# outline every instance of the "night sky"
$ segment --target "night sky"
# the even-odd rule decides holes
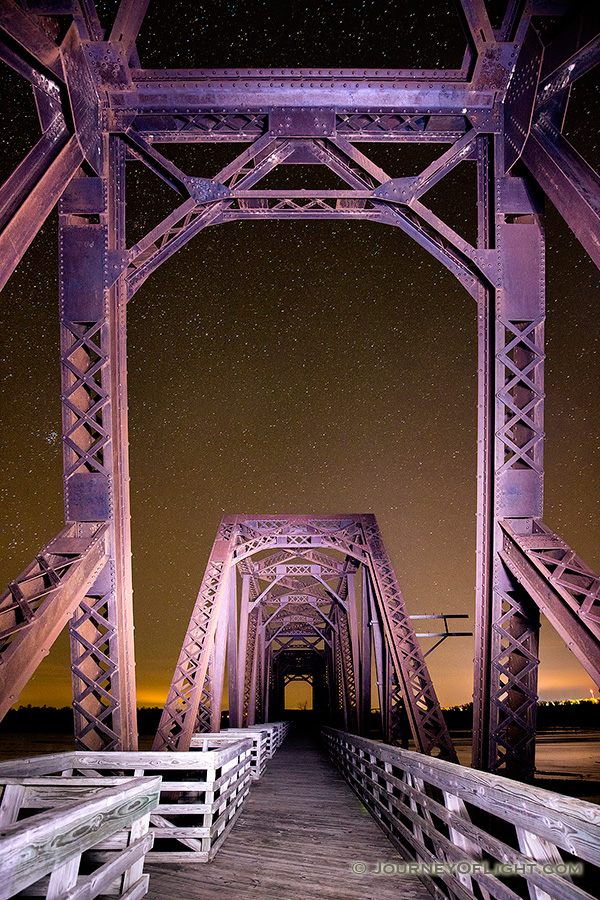
[[[476,450],[476,321],[474,301],[448,272],[399,230],[365,222],[285,222],[230,224],[206,230],[160,268],[134,296],[129,313],[129,401],[134,590],[139,703],[155,705],[163,702],[221,514],[374,512],[378,518],[411,613],[474,613]],[[419,3],[169,3],[168,30],[155,0],[137,43],[143,66],[330,66],[459,67],[464,47],[446,1],[418,14]],[[4,429],[0,469],[2,533],[1,583],[14,578],[62,525],[60,391],[58,350],[57,225],[53,213],[4,291],[1,404]],[[546,523],[571,544],[589,565],[599,568],[600,409],[598,403],[599,273],[549,203],[547,223]],[[34,143],[38,132],[33,102],[26,83],[8,70],[3,73],[5,104],[0,147],[3,179]],[[179,202],[179,197],[142,166],[132,165],[128,181],[128,243],[133,243]],[[542,630],[540,693],[543,699],[588,696],[593,683],[547,625]],[[432,677],[444,706],[469,701],[472,689],[472,638],[455,638],[430,656]],[[467,163],[423,199],[466,238],[474,239],[474,166]],[[565,133],[593,166],[600,164],[600,150],[593,124],[598,108],[597,76],[589,75],[574,87]],[[20,697],[22,703],[69,704],[70,676],[63,637]],[[244,148],[239,144],[158,147],[189,174],[210,177]],[[444,147],[372,144],[360,147],[393,177],[420,172]],[[295,166],[277,170],[263,186],[336,186],[336,177],[326,169]]]

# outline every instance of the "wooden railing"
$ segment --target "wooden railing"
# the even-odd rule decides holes
[[[98,785],[116,778],[161,774],[159,804],[150,817],[150,829],[155,845],[147,857],[153,861],[178,863],[183,862],[202,863],[212,859],[239,816],[250,786],[251,739],[242,737],[225,745],[209,741],[202,751],[185,753],[144,751],[140,752],[90,751],[67,752],[0,763],[0,786],[13,779],[38,778],[40,791],[45,788],[49,797],[57,783],[64,791],[68,783],[77,792],[79,780],[96,779]]]
[[[226,745],[244,738],[252,739],[252,748],[250,770],[252,780],[259,780],[264,773],[268,759],[272,758],[278,748],[285,738],[291,723],[287,722],[277,722],[249,726],[245,728],[228,728],[215,733],[200,732],[193,735],[190,744],[190,750],[204,750],[211,745]]]
[[[418,874],[436,897],[457,900],[521,900],[526,897],[536,900],[594,900],[600,879],[600,806],[427,756],[324,727],[324,739],[330,756],[356,793],[408,862],[399,864],[382,860],[381,875]]]
[[[267,732],[253,728],[243,730],[243,736],[240,732],[225,730],[208,733],[204,732],[196,733],[192,736],[190,744],[190,751],[204,751],[209,747],[226,746],[238,742],[242,739],[248,739],[252,741],[252,747],[250,759],[250,776],[252,780],[257,781],[262,777],[266,768],[267,758]]]
[[[0,900],[6,900],[16,895],[45,897],[49,900],[89,900],[109,894],[119,900],[140,900],[148,891],[148,875],[143,874],[144,857],[152,845],[153,837],[148,831],[150,814],[158,803],[161,778],[157,777],[140,777],[128,779],[118,779],[118,783],[100,779],[79,779],[74,786],[71,779],[52,779],[60,783],[51,785],[48,779],[3,779],[0,812]],[[32,809],[43,810],[30,816]],[[19,820],[24,813],[28,818]],[[106,859],[107,847],[111,852]]]

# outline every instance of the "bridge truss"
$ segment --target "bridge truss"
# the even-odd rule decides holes
[[[483,0],[461,0],[458,6],[468,48],[461,68],[449,71],[383,70],[150,70],[142,68],[134,45],[146,11],[147,0],[121,0],[111,31],[103,32],[92,0],[0,0],[1,58],[32,84],[42,129],[40,140],[0,189],[0,281],[3,286],[58,200],[60,225],[60,307],[66,537],[61,548],[72,539],[78,588],[46,547],[36,559],[35,603],[29,600],[29,569],[3,595],[0,656],[10,652],[16,673],[50,608],[69,618],[77,739],[83,747],[133,749],[136,741],[127,437],[126,306],[139,287],[167,259],[206,227],[234,220],[281,219],[364,219],[402,229],[448,269],[473,298],[479,339],[478,502],[474,765],[527,778],[533,771],[540,608],[597,679],[598,579],[541,521],[543,489],[544,238],[541,193],[546,193],[596,264],[600,265],[600,181],[561,133],[571,85],[597,63],[600,47],[596,4],[556,0],[509,0],[501,26],[493,29]],[[182,198],[177,209],[131,247],[125,233],[125,170],[132,161],[144,163]],[[478,235],[472,245],[427,207],[427,192],[467,160],[477,164]],[[414,177],[391,178],[356,145],[367,142],[446,143],[446,151]],[[218,141],[232,145],[230,162],[219,172],[192,178],[160,152],[159,145]],[[260,181],[277,167],[297,163],[328,167],[346,183],[341,190],[265,190]],[[338,667],[335,683],[350,722],[363,714],[365,684],[354,702],[348,671]],[[261,605],[248,616],[248,635],[276,656]],[[345,608],[338,603],[330,626],[337,660],[344,658]],[[205,603],[214,604],[225,560],[212,555]],[[392,628],[386,645],[398,677],[402,649]],[[255,694],[265,698],[264,669],[257,667]],[[232,638],[211,619],[217,647]],[[10,698],[19,688],[7,675],[4,690]],[[314,602],[314,625],[321,633],[319,603]],[[253,715],[246,697],[237,716]],[[400,680],[389,689],[396,697],[407,685]]]
[[[384,733],[391,742],[399,737],[398,686],[404,701],[415,743],[421,752],[456,760],[453,747],[427,668],[374,515],[330,516],[289,515],[278,517],[233,516],[223,518],[189,625],[153,749],[187,750],[195,731],[211,731],[220,727],[225,664],[228,659],[229,719],[235,727],[255,724],[268,719],[270,704],[280,704],[286,680],[310,677],[320,696],[320,712],[350,731],[370,731],[372,657],[376,668]]]

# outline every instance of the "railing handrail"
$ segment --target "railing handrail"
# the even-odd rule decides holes
[[[147,815],[158,805],[161,778],[157,776],[131,778],[118,785],[101,789],[86,799],[67,802],[61,806],[39,813],[24,820],[4,827],[0,833],[0,900],[7,900],[67,862]]]
[[[41,775],[69,769],[145,768],[161,770],[166,768],[201,769],[208,767],[217,768],[235,758],[239,753],[252,748],[252,738],[240,738],[236,741],[229,742],[227,747],[222,746],[210,750],[171,751],[68,751],[40,756],[0,762],[0,778]]]
[[[559,795],[551,791],[468,768],[327,727],[322,728],[329,752],[347,780],[390,838],[416,864],[416,868],[436,896],[460,900],[473,900],[477,895],[485,900],[518,900],[519,896],[504,879],[517,875],[526,880],[531,900],[593,900],[592,895],[572,881],[572,876],[585,874],[583,862],[600,865],[600,807],[592,803]],[[562,859],[560,849],[576,857],[577,862]],[[478,884],[479,894],[474,894],[474,883]]]
[[[505,811],[510,814],[510,822],[533,832],[537,816],[545,821],[540,824],[541,830],[563,849],[600,866],[600,805],[569,797],[542,788],[421,754],[330,728],[324,726],[323,731],[340,736],[366,751],[377,755],[382,761],[390,763],[442,790],[453,793],[465,802],[501,817]]]

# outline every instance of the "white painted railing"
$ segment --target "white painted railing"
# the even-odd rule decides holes
[[[252,742],[251,766],[250,767],[252,780],[259,780],[265,772],[268,759],[272,758],[276,751],[283,742],[290,727],[290,722],[277,722],[275,723],[263,723],[242,728],[231,728],[223,729],[219,732],[208,733],[200,732],[193,735],[190,744],[190,750],[204,750],[211,745],[226,745],[244,738],[249,738]]]
[[[209,741],[202,751],[185,753],[144,751],[136,752],[103,751],[96,753],[88,751],[68,752],[0,763],[0,785],[12,778],[38,778],[50,797],[56,782],[64,791],[68,782],[72,791],[78,791],[78,779],[97,779],[99,784],[106,780],[147,775],[162,775],[159,802],[150,819],[150,830],[154,839],[154,847],[147,857],[153,861],[178,863],[182,862],[201,863],[213,858],[237,819],[249,790],[252,740],[242,737],[225,745]]]
[[[74,787],[67,778],[52,786],[43,778],[3,779],[0,812],[0,900],[7,900],[15,896],[40,896],[52,900],[92,900],[100,895],[109,894],[119,900],[140,900],[148,891],[148,876],[143,873],[144,857],[152,845],[153,837],[149,832],[149,818],[159,801],[160,777],[119,779],[117,784],[101,779],[94,780],[80,779]],[[33,809],[43,810],[20,820],[18,816]],[[112,851],[106,859],[107,847]]]
[[[204,732],[197,733],[192,736],[190,744],[190,751],[203,751],[210,746],[226,746],[244,739],[252,740],[252,747],[250,763],[250,776],[252,780],[259,780],[264,773],[268,757],[267,750],[268,737],[267,732],[257,727],[251,728],[230,731],[226,729],[219,732],[208,733]]]
[[[528,895],[533,900],[594,900],[600,883],[600,806],[595,804],[360,737],[328,728],[322,729],[327,749],[335,764],[393,842],[402,851],[408,862],[404,865],[387,864],[383,859],[381,875],[419,874],[437,897],[455,900],[490,900],[520,900]]]

